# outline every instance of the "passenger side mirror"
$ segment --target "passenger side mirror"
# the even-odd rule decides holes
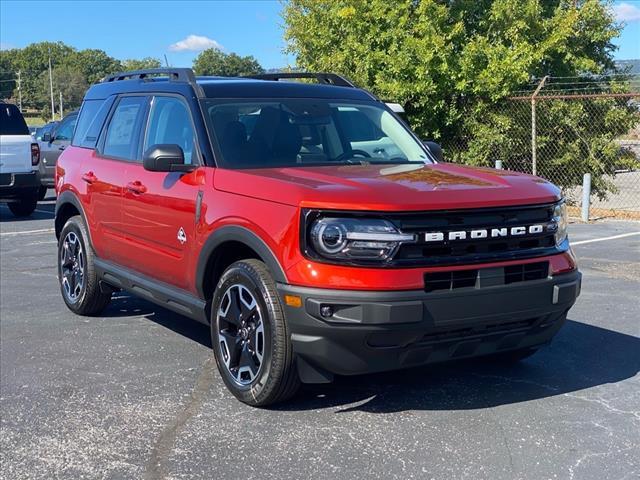
[[[424,146],[428,149],[436,160],[436,161],[440,162],[444,162],[444,158],[443,153],[441,146],[437,143],[432,141],[423,140],[423,142]]]
[[[145,170],[157,172],[189,172],[197,168],[193,165],[185,164],[184,153],[181,147],[175,144],[157,144],[150,147],[143,155],[143,166]]]
[[[48,132],[43,135],[42,140],[44,142],[51,143],[52,141],[52,136],[50,132]]]

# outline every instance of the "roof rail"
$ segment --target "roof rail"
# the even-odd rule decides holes
[[[151,77],[160,75],[168,77],[170,81],[190,83],[199,98],[204,96],[201,87],[196,83],[196,78],[191,68],[155,68],[153,69],[146,69],[121,72],[104,77],[99,83],[105,83],[126,80],[138,79],[142,80]]]
[[[356,85],[346,78],[340,75],[333,73],[315,72],[277,72],[273,73],[250,75],[246,77],[256,79],[278,81],[282,79],[316,79],[318,83],[354,88],[357,88]]]

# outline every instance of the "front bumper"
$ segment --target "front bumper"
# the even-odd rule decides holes
[[[363,291],[318,289],[278,284],[294,349],[298,358],[301,377],[306,382],[330,381],[333,374],[348,375],[385,371],[542,345],[549,342],[565,321],[567,313],[580,293],[581,275],[578,270],[537,280],[510,284],[432,292],[418,291]],[[302,300],[302,307],[286,306],[284,295],[300,296]],[[321,307],[331,307],[334,315],[325,319],[321,314]]]
[[[31,171],[33,172],[17,173],[4,173],[0,174],[0,200],[5,201],[19,200],[22,198],[35,195],[40,186],[40,177],[38,171]]]

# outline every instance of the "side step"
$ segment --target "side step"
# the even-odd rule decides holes
[[[152,280],[145,276],[103,260],[96,258],[94,262],[99,279],[111,287],[124,290],[129,292],[163,307],[207,325],[209,321],[207,302],[185,291],[156,280]]]

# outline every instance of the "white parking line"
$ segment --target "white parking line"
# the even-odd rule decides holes
[[[586,240],[575,242],[571,242],[572,247],[573,246],[587,244],[596,242],[612,240],[622,238],[633,236],[640,235],[640,232],[632,232],[628,233],[612,236],[594,239]]]
[[[8,236],[27,235],[45,233],[51,233],[55,231],[55,229],[51,228],[47,229],[43,229],[35,230],[24,231],[6,232],[0,232],[0,236]]]

